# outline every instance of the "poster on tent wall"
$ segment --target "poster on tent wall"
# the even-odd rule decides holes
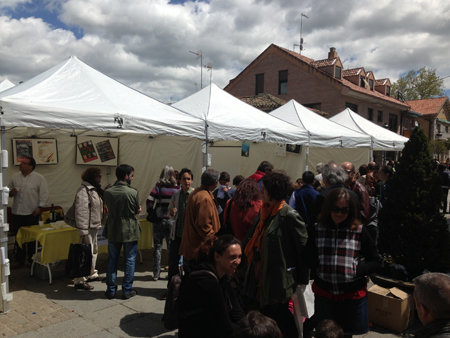
[[[55,139],[33,138],[25,138],[21,139],[12,139],[13,161],[15,165],[19,165],[21,160],[25,157],[33,157],[37,164],[58,164],[57,140]]]
[[[118,160],[118,138],[112,137],[87,136],[77,136],[76,145],[77,150],[76,153],[76,164],[99,166],[97,165],[112,166],[117,166]]]

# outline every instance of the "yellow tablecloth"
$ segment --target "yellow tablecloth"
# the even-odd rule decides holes
[[[72,243],[80,243],[80,238],[77,229],[74,228],[67,225],[63,228],[57,229],[52,228],[48,223],[42,228],[38,225],[22,227],[19,230],[16,236],[16,240],[21,248],[23,243],[38,240],[42,247],[40,263],[44,264],[67,259],[71,242]],[[152,223],[145,219],[139,219],[141,230],[140,238],[138,242],[138,250],[153,248],[153,238]],[[99,231],[98,241],[99,239],[99,253],[108,253],[107,241],[101,234],[103,227]]]
[[[66,225],[65,227],[56,229],[46,224],[46,226],[41,228],[39,225],[21,227],[17,233],[16,240],[21,247],[24,242],[31,242],[36,240],[42,245],[40,261],[43,264],[54,262],[67,259],[71,242],[72,243],[80,243],[80,238],[76,229]]]

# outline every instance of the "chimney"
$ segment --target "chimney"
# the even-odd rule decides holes
[[[338,55],[336,51],[336,48],[335,47],[331,47],[329,52],[328,55],[328,59],[330,60],[334,59],[338,57]]]

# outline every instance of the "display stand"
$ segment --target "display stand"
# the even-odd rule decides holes
[[[1,141],[1,152],[0,156],[1,162],[0,170],[1,170],[0,180],[1,196],[0,219],[0,298],[0,312],[5,313],[9,312],[9,303],[12,299],[12,293],[9,293],[9,286],[10,264],[8,257],[8,236],[9,226],[7,218],[7,207],[9,196],[9,190],[6,183],[6,170],[8,166],[8,153],[6,149],[6,140],[5,129],[2,116],[0,114]],[[0,108],[0,112],[2,115],[1,108]]]

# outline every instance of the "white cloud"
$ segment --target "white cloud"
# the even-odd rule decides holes
[[[448,57],[450,22],[450,3],[444,0],[417,1],[405,0],[388,0],[368,1],[344,0],[336,2],[307,0],[301,3],[290,0],[212,0],[208,2],[187,2],[181,5],[171,5],[168,0],[135,0],[131,1],[107,0],[46,0],[47,7],[57,12],[59,20],[76,31],[84,34],[79,40],[70,30],[54,29],[52,25],[36,18],[14,20],[5,15],[0,18],[0,77],[8,77],[13,81],[24,80],[62,61],[70,55],[76,55],[88,64],[114,78],[165,102],[177,100],[199,89],[200,75],[200,60],[188,51],[203,51],[203,64],[211,64],[213,68],[213,81],[223,87],[272,43],[291,49],[299,41],[300,13],[305,13],[310,18],[303,18],[304,55],[317,59],[326,58],[330,46],[336,48],[346,68],[361,66],[373,71],[377,78],[389,77],[393,82],[404,72],[424,66],[435,68],[440,76],[450,75],[450,62]],[[19,2],[0,0],[0,13],[8,13],[2,10]],[[209,74],[204,68],[203,83],[209,83]],[[450,79],[446,79],[445,85],[450,89]]]

